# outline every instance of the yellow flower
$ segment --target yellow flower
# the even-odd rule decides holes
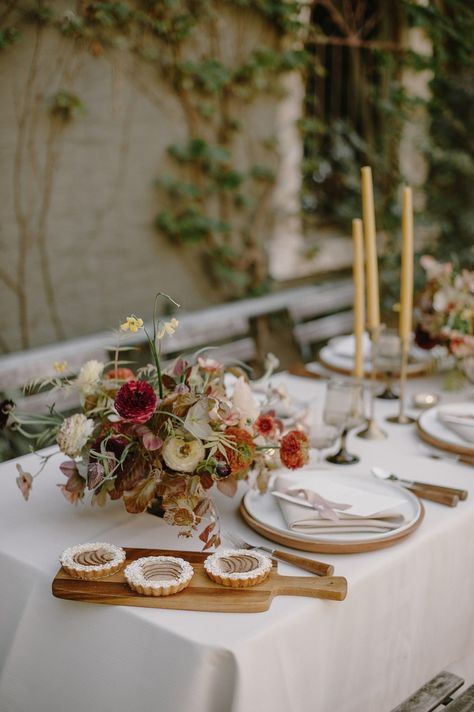
[[[55,370],[58,374],[62,374],[65,372],[68,365],[68,361],[56,361],[52,364]]]
[[[161,339],[166,334],[170,336],[174,334],[179,324],[179,322],[176,318],[172,318],[169,322],[162,322],[157,332],[157,340]]]
[[[143,327],[144,323],[142,319],[132,315],[127,317],[126,321],[119,326],[122,331],[129,331],[136,334],[138,330]]]

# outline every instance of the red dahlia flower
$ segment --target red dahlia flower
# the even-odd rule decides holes
[[[309,443],[306,434],[300,431],[293,430],[286,434],[282,439],[280,445],[280,458],[283,464],[289,469],[297,469],[302,467],[309,461]]]
[[[124,419],[130,422],[139,423],[144,423],[148,421],[154,413],[157,402],[157,397],[151,385],[145,381],[133,380],[122,385],[117,394],[115,400],[115,407],[119,415]]]

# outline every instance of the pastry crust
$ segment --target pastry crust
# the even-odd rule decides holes
[[[128,565],[124,571],[125,578],[131,589],[142,595],[155,596],[166,596],[176,594],[188,586],[194,574],[194,570],[188,562],[181,558],[169,556],[150,556],[140,558]]]
[[[63,552],[60,557],[60,561],[63,568],[71,577],[88,580],[93,580],[112,575],[121,569],[125,561],[126,556],[125,552],[122,548],[115,545],[103,542],[91,542],[70,547]]]
[[[245,588],[254,586],[263,582],[268,576],[272,567],[272,562],[270,558],[258,552],[244,549],[236,549],[234,550],[225,550],[219,551],[207,558],[204,563],[204,567],[209,577],[214,581],[224,586],[235,588]]]

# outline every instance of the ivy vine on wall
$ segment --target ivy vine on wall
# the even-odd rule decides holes
[[[254,162],[243,155],[244,122],[242,108],[263,95],[278,94],[278,75],[303,67],[307,58],[304,52],[293,48],[293,38],[301,25],[299,3],[281,0],[222,0],[219,7],[246,13],[249,20],[263,22],[268,26],[264,45],[251,49],[238,67],[226,60],[225,33],[212,0],[136,0],[132,2],[97,2],[83,0],[59,15],[53,4],[38,0],[24,3],[10,0],[0,19],[0,48],[4,49],[21,40],[22,29],[28,24],[55,29],[73,43],[75,52],[87,51],[97,57],[123,51],[132,54],[140,62],[155,69],[160,82],[165,82],[181,105],[187,128],[187,138],[184,143],[168,146],[168,171],[156,178],[157,195],[160,206],[155,222],[155,227],[177,245],[196,244],[200,245],[206,271],[220,288],[223,296],[232,297],[258,293],[268,288],[268,272],[264,233],[270,229],[268,205],[271,198],[276,161],[274,137],[270,130],[264,138],[254,139]],[[80,98],[65,90],[60,90],[49,101],[51,116],[66,123],[84,113],[86,108]],[[199,48],[199,37],[206,37],[203,49]]]
[[[253,161],[242,159],[245,109],[260,97],[280,92],[278,78],[287,71],[301,71],[306,79],[307,95],[306,115],[300,123],[305,147],[303,209],[307,216],[338,223],[348,232],[351,217],[359,212],[359,166],[367,161],[374,166],[379,209],[378,222],[395,245],[399,221],[397,191],[404,177],[400,173],[398,144],[404,124],[420,101],[408,95],[401,79],[403,70],[432,71],[431,96],[423,101],[433,123],[425,138],[428,167],[426,219],[433,221],[444,240],[435,248],[446,257],[450,250],[467,255],[473,238],[466,187],[474,174],[472,155],[472,53],[473,10],[463,0],[446,0],[425,4],[411,0],[383,2],[379,0],[315,0],[305,3],[288,0],[139,0],[105,2],[77,0],[73,7],[59,14],[56,5],[42,0],[6,0],[0,12],[0,50],[6,51],[21,40],[25,27],[52,28],[71,41],[75,52],[88,52],[97,58],[122,51],[132,54],[137,62],[156,70],[157,81],[165,82],[180,103],[188,132],[185,141],[169,146],[167,169],[156,181],[158,205],[155,227],[176,245],[199,245],[204,256],[206,269],[226,297],[258,293],[269,287],[265,238],[270,229],[268,208],[275,174],[275,138],[270,131],[252,145]],[[220,7],[265,24],[269,30],[262,45],[249,50],[239,66],[226,58],[225,29],[220,22]],[[60,138],[69,123],[87,110],[80,98],[63,88],[50,98],[48,109],[52,120],[50,173],[54,167]],[[431,40],[432,53],[426,56],[406,48],[402,35],[405,28],[418,26]],[[22,297],[21,269],[15,281],[0,271],[0,277]],[[397,250],[387,249],[388,292]],[[51,294],[52,317],[58,337],[62,331]],[[45,258],[42,269],[46,291],[52,291]],[[54,181],[45,182],[45,205],[49,200]],[[38,229],[44,246],[45,224]],[[22,330],[26,329],[23,307]]]

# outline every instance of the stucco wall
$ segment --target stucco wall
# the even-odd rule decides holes
[[[190,310],[220,299],[220,294],[203,275],[198,248],[177,248],[154,230],[153,221],[159,211],[162,198],[154,183],[159,176],[172,169],[166,147],[188,140],[188,127],[181,102],[153,67],[120,50],[96,55],[62,36],[53,28],[30,27],[17,44],[2,53],[0,60],[0,192],[0,352],[13,351],[114,327],[120,319],[132,312],[149,317],[154,294],[164,290]],[[243,167],[253,162],[269,163],[259,140],[275,138],[275,97],[265,96],[235,105],[234,112],[244,125],[237,142],[238,163]],[[220,11],[216,17],[220,51],[224,61],[238,63],[255,47],[273,41],[272,30],[250,12]],[[61,88],[79,96],[86,108],[85,114],[64,125],[50,116],[47,102]],[[199,57],[209,49],[209,38],[201,36],[194,50]],[[56,10],[67,7],[67,3],[56,2]],[[270,159],[276,167],[276,153]]]

